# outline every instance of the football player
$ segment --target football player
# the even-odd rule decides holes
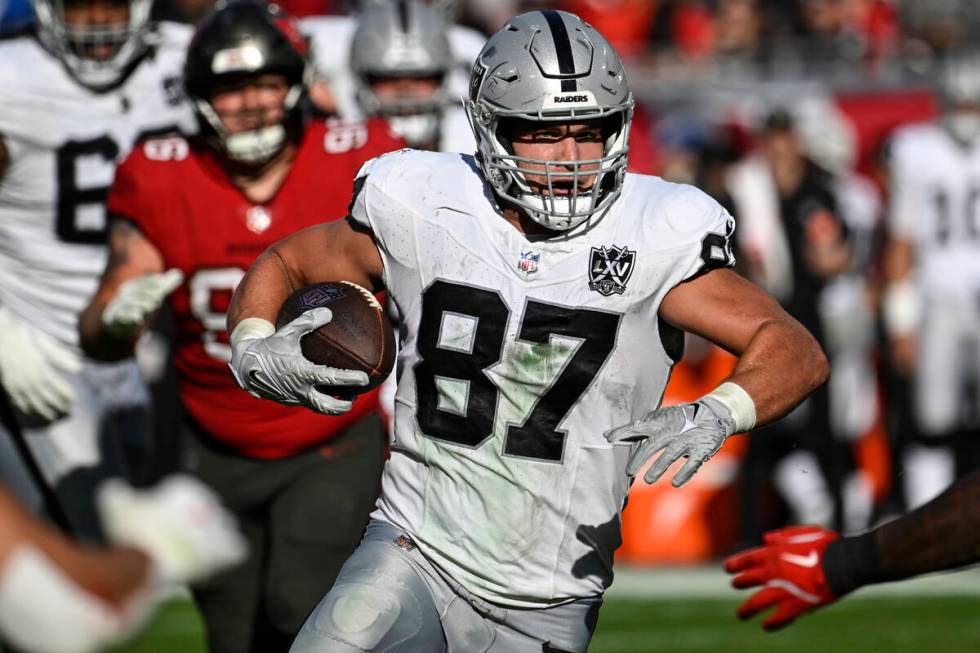
[[[468,110],[479,148],[477,156],[407,150],[377,158],[359,173],[349,218],[301,231],[260,256],[236,291],[229,312],[233,369],[240,385],[256,395],[332,413],[350,410],[350,401],[318,392],[317,384],[364,384],[366,375],[311,364],[300,355],[300,334],[332,319],[329,308],[316,308],[277,332],[273,325],[279,304],[292,287],[323,279],[348,279],[362,285],[387,288],[403,319],[392,455],[383,472],[383,491],[364,538],[298,636],[292,651],[586,651],[620,540],[620,515],[632,476],[655,482],[675,460],[687,459],[672,480],[679,487],[732,435],[781,417],[826,379],[827,362],[812,336],[762,291],[730,271],[733,220],[716,202],[692,187],[625,172],[633,102],[621,60],[603,36],[572,14],[548,9],[516,16],[489,40],[474,66]],[[682,330],[695,332],[740,356],[728,381],[694,403],[658,409],[671,368],[681,354]]]
[[[451,152],[473,153],[475,145],[462,108],[448,96],[448,87],[453,65],[453,57],[448,36],[448,27],[439,11],[418,0],[404,0],[400,2],[373,2],[364,7],[357,18],[357,28],[351,41],[350,64],[354,79],[355,95],[359,108],[364,115],[385,117],[392,127],[413,148]]]
[[[206,621],[211,652],[284,651],[357,543],[377,494],[384,451],[384,431],[374,392],[359,397],[347,415],[331,417],[252,398],[237,388],[228,368],[231,353],[225,328],[225,309],[233,291],[256,256],[273,243],[296,230],[342,215],[351,198],[353,178],[365,160],[404,146],[380,119],[371,123],[309,120],[307,44],[290,19],[259,0],[240,0],[226,4],[202,23],[188,50],[184,80],[200,124],[199,137],[188,139],[176,134],[144,141],[119,168],[107,202],[112,220],[109,241],[110,256],[100,286],[79,322],[81,344],[92,356],[107,359],[129,356],[139,330],[168,297],[176,325],[175,368],[185,416],[182,437],[186,469],[213,488],[242,522],[253,552],[245,565],[193,591]]]
[[[234,522],[211,491],[190,477],[173,475],[151,490],[136,490],[117,479],[108,480],[98,493],[98,504],[113,547],[82,546],[28,515],[0,483],[0,581],[0,634],[8,642],[33,653],[80,653],[99,650],[134,633],[161,599],[186,582],[202,579],[239,562],[245,556],[245,543]]]
[[[117,162],[140,136],[181,126],[193,128],[193,117],[180,91],[179,78],[189,31],[180,25],[149,23],[150,0],[36,0],[37,33],[0,41],[0,233],[0,404],[8,404],[0,431],[3,475],[16,483],[19,494],[37,508],[41,497],[38,487],[50,483],[58,496],[51,512],[62,513],[76,533],[98,535],[92,490],[100,479],[126,470],[118,451],[143,448],[146,393],[134,361],[109,364],[95,363],[80,355],[75,324],[104,267],[106,227],[104,201]],[[43,480],[26,475],[14,450],[29,454]]]
[[[350,59],[356,46],[354,35],[359,26],[361,15],[375,10],[375,19],[389,12],[395,12],[399,17],[404,16],[409,29],[401,30],[406,34],[412,33],[411,9],[409,5],[418,6],[418,0],[364,0],[358,3],[358,11],[352,16],[321,16],[305,18],[300,22],[301,30],[310,37],[313,60],[317,75],[332,96],[332,105],[320,108],[330,109],[343,117],[356,117],[364,115],[358,101],[356,73],[352,68]],[[480,32],[451,22],[451,11],[440,2],[431,3],[441,16],[432,19],[445,26],[452,60],[445,90],[449,101],[456,103],[466,94],[469,72],[486,39]],[[386,64],[396,66],[403,61],[400,54],[395,53],[398,59]],[[429,37],[434,33],[431,27],[419,26]],[[426,48],[429,44],[411,44],[411,49]],[[387,51],[389,43],[381,47]]]
[[[976,393],[980,376],[980,263],[980,224],[977,219],[980,190],[980,58],[974,56],[951,59],[941,77],[945,111],[939,122],[902,128],[893,137],[890,177],[891,199],[887,225],[888,238],[883,261],[886,284],[881,305],[894,365],[912,379],[919,439],[904,452],[906,498],[910,507],[917,507],[935,496],[957,476],[975,467],[980,404]]]
[[[763,587],[738,608],[738,617],[745,619],[771,608],[776,608],[763,622],[765,630],[776,630],[790,624],[799,616],[836,601],[851,592],[866,585],[900,580],[932,572],[957,568],[980,561],[980,513],[980,472],[974,472],[959,480],[927,504],[870,532],[857,536],[841,537],[838,533],[815,526],[795,526],[767,533],[762,546],[730,557],[725,562],[725,570],[735,575],[731,582],[735,588]]]

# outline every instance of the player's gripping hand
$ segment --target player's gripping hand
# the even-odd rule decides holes
[[[175,474],[164,479],[156,487],[138,491],[119,479],[109,479],[99,489],[97,497],[99,511],[107,537],[114,544],[133,547],[145,552],[152,562],[155,582],[165,586],[175,586],[198,581],[241,562],[247,554],[247,545],[237,526],[235,518],[222,507],[216,495],[199,481],[186,475]]]
[[[103,325],[107,332],[116,337],[128,337],[137,331],[151,314],[158,310],[167,296],[180,286],[184,277],[180,269],[173,268],[163,273],[149,274],[126,281],[120,288],[116,296],[106,306],[102,314]]]
[[[823,567],[823,557],[827,546],[839,537],[837,533],[815,526],[796,526],[769,532],[764,537],[763,546],[732,555],[725,562],[725,571],[735,575],[731,584],[736,588],[762,587],[740,606],[737,613],[740,619],[746,619],[773,606],[777,609],[763,621],[763,628],[770,631],[785,627],[799,616],[837,600],[828,586]]]
[[[627,474],[634,475],[658,452],[662,452],[643,477],[645,481],[652,484],[660,478],[674,462],[681,458],[688,459],[672,479],[672,485],[679,487],[688,481],[706,461],[718,451],[727,438],[736,431],[736,423],[730,412],[721,402],[706,396],[694,403],[656,409],[637,421],[609,431],[605,436],[610,443],[634,443],[634,448],[627,466]]]
[[[232,355],[231,370],[239,386],[256,397],[271,399],[286,405],[302,405],[322,414],[338,415],[352,410],[352,401],[335,397],[318,390],[317,386],[348,386],[354,388],[368,384],[368,375],[362,371],[340,369],[312,363],[302,355],[300,340],[304,335],[330,322],[332,314],[328,308],[320,307],[306,312],[276,331],[270,322],[257,318],[247,318],[238,325],[231,336]]]
[[[46,334],[24,324],[4,308],[0,306],[0,381],[15,407],[26,415],[52,421],[68,413],[77,397],[69,382],[58,370],[74,373],[81,371],[82,365],[80,357]]]

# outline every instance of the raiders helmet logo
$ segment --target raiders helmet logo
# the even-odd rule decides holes
[[[604,296],[609,296],[613,294],[623,294],[633,270],[636,252],[624,246],[620,247],[614,246],[608,248],[604,246],[599,248],[592,247],[589,268],[589,289],[597,292]]]

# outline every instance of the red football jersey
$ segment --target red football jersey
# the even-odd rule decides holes
[[[231,295],[254,259],[272,244],[304,227],[345,217],[355,175],[363,163],[377,155],[405,146],[381,121],[362,122],[314,121],[306,130],[289,173],[275,195],[266,204],[253,204],[229,179],[210,151],[176,135],[149,140],[136,147],[118,169],[108,200],[109,213],[132,220],[162,254],[166,268],[181,268],[186,280],[169,298],[177,326],[175,359],[180,397],[191,417],[211,435],[249,457],[278,458],[318,444],[378,407],[377,391],[359,396],[351,412],[338,417],[324,416],[304,408],[283,406],[272,401],[255,399],[237,387],[228,367],[231,353],[225,322]]]

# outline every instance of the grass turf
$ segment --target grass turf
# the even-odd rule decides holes
[[[611,598],[603,606],[591,653],[715,653],[731,651],[814,653],[832,651],[836,653],[911,653],[925,650],[934,653],[980,652],[980,597],[901,596],[849,599],[801,620],[784,631],[772,634],[761,632],[758,618],[748,623],[738,622],[733,615],[739,599],[645,599]],[[112,653],[205,653],[200,618],[188,600],[178,599],[168,605],[140,638],[125,646],[114,649]]]

